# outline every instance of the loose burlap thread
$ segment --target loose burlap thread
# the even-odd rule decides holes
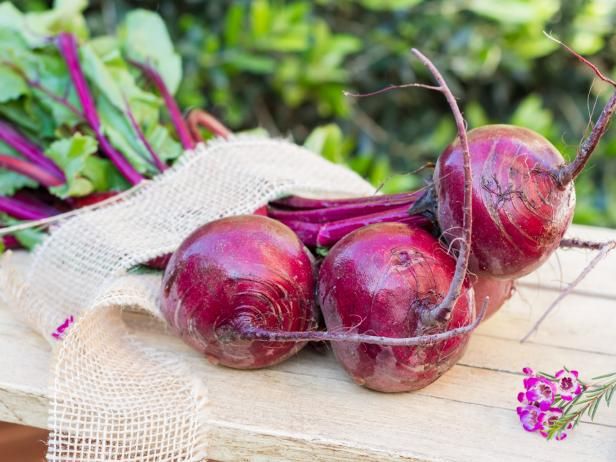
[[[287,141],[264,138],[236,137],[228,140],[217,140],[187,152],[176,166],[158,177],[124,194],[112,204],[78,214],[61,222],[35,253],[23,281],[4,264],[3,293],[31,326],[52,343],[53,351],[51,367],[48,458],[49,462],[72,461],[201,461],[207,457],[207,378],[195,376],[177,356],[136,340],[122,320],[122,310],[131,309],[143,310],[160,319],[159,296],[160,275],[129,275],[128,270],[138,264],[174,250],[184,238],[200,225],[221,217],[250,213],[270,200],[289,194],[340,196],[374,193],[374,189],[357,175]],[[76,320],[57,340],[52,336],[68,319]]]

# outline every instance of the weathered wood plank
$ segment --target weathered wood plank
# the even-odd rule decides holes
[[[575,249],[562,249],[557,252],[543,265],[537,270],[519,281],[524,285],[530,285],[559,290],[564,287],[576,277],[588,262],[595,256],[596,252],[587,250]],[[598,264],[589,277],[582,281],[575,290],[581,292],[608,297],[616,300],[616,284],[613,283],[616,272],[616,251],[612,251],[607,257]],[[574,237],[602,242],[616,240],[616,231],[611,229],[576,225],[570,227],[566,237]]]
[[[521,384],[521,368],[528,365],[540,370],[553,371],[564,365],[579,368],[586,377],[611,371],[616,363],[616,287],[608,276],[616,271],[616,253],[608,257],[576,293],[565,300],[527,344],[517,342],[556,295],[560,276],[552,262],[523,281],[518,292],[502,310],[484,324],[473,337],[464,358],[440,380],[416,393],[388,395],[368,391],[355,386],[337,364],[331,352],[322,355],[306,350],[296,357],[274,368],[258,371],[236,371],[210,365],[197,353],[164,332],[161,326],[142,315],[126,313],[127,321],[141,339],[176,354],[190,363],[195,374],[208,382],[211,415],[210,458],[221,461],[249,460],[404,461],[528,460],[545,461],[616,460],[616,408],[600,411],[595,422],[582,424],[565,443],[548,443],[521,430],[515,411],[515,395]],[[47,386],[50,349],[46,341],[21,324],[5,307],[0,307],[0,419],[43,427],[47,424]],[[564,280],[572,280],[592,253],[584,251],[559,252]],[[575,227],[574,232],[584,237],[603,240],[616,238],[616,232]]]

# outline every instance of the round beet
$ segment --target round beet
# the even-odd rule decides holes
[[[437,333],[468,325],[475,319],[472,295],[466,284],[447,321],[423,324],[422,315],[437,306],[447,292],[455,271],[455,260],[445,252],[434,237],[421,229],[398,223],[381,223],[364,227],[348,235],[336,244],[322,263],[319,275],[318,297],[329,333],[341,331],[399,338]],[[414,390],[424,387],[435,380],[452,366],[461,356],[469,338],[467,334],[423,346],[386,346],[375,344],[343,342],[333,342],[332,347],[337,357],[354,380],[359,384],[378,391],[397,392]]]
[[[565,162],[562,156],[550,142],[540,135],[526,128],[504,125],[489,125],[470,131],[468,137],[473,175],[472,188],[473,199],[472,250],[469,269],[476,274],[486,273],[493,277],[508,279],[518,278],[531,272],[543,263],[557,247],[572,219],[575,203],[575,194],[572,181],[561,186],[557,174]],[[445,238],[451,241],[459,236],[463,215],[462,207],[464,183],[463,153],[457,140],[449,146],[438,159],[434,180],[438,201],[438,221]]]
[[[484,320],[488,318],[501,308],[506,301],[510,299],[514,291],[514,280],[503,280],[489,277],[485,275],[480,275],[473,284],[473,286],[475,299],[478,303],[488,297],[489,299]]]
[[[211,361],[234,368],[249,369],[273,365],[295,354],[306,342],[275,342],[247,339],[241,335],[244,328],[259,328],[280,332],[290,331],[301,332],[314,329],[316,325],[314,298],[314,271],[312,258],[295,234],[280,222],[259,215],[247,215],[221,219],[207,224],[194,232],[182,243],[167,265],[162,284],[162,312],[172,327],[187,342],[205,354]]]

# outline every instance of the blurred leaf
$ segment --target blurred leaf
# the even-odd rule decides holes
[[[0,103],[4,103],[8,101],[16,99],[23,95],[26,95],[30,92],[22,77],[9,67],[0,65]]]
[[[127,104],[130,103],[136,119],[142,123],[147,117],[158,119],[158,108],[161,102],[159,98],[154,95],[143,90],[139,87],[121,59],[119,53],[110,55],[120,59],[110,59],[108,54],[106,63],[96,52],[96,44],[102,42],[95,42],[81,46],[80,53],[84,72],[102,94],[122,113],[126,112]],[[136,109],[142,107],[142,112]]]
[[[127,14],[120,34],[125,52],[129,58],[144,63],[148,63],[157,69],[171,93],[175,93],[179,86],[182,76],[181,58],[175,51],[174,46],[170,38],[165,24],[158,14],[150,11],[138,9]]]
[[[385,183],[389,178],[391,174],[390,164],[388,159],[384,156],[380,156],[376,158],[368,178],[372,185],[378,188],[383,187]]]
[[[511,117],[510,122],[511,124],[529,128],[534,130],[543,135],[549,138],[551,135],[553,127],[553,119],[552,115],[548,110],[543,108],[541,99],[536,95],[531,94],[524,99],[519,105]]]
[[[477,101],[472,101],[465,106],[464,111],[464,115],[468,123],[470,129],[477,128],[489,124],[489,120],[487,115],[484,110]]]
[[[313,130],[304,143],[304,147],[316,153],[320,154],[325,158],[336,163],[341,163],[345,160],[341,149],[343,142],[343,136],[342,132],[338,126],[334,124],[330,124],[325,126],[319,127]]]
[[[238,70],[260,74],[269,74],[276,68],[276,61],[272,58],[263,56],[259,56],[237,50],[230,50],[225,52],[223,56],[224,62],[232,66]]]
[[[500,23],[513,25],[537,22],[541,22],[549,18],[557,12],[559,8],[559,2],[556,0],[509,0],[505,1],[481,0],[470,0],[467,8],[477,14],[494,20]]]
[[[422,182],[421,178],[416,175],[402,174],[396,174],[386,179],[381,190],[384,194],[390,194],[397,193],[405,191],[411,191],[416,189],[422,186]]]
[[[241,36],[243,32],[243,19],[245,12],[243,5],[241,4],[233,3],[229,8],[226,15],[225,20],[224,34],[226,46],[231,47],[238,45]]]
[[[388,10],[400,10],[410,8],[420,3],[423,0],[361,0],[361,4],[365,7],[371,9],[379,11]]]
[[[94,189],[94,192],[117,191],[128,189],[130,186],[124,178],[115,167],[108,159],[104,159],[94,156],[90,156],[86,158],[82,173],[91,183]]]
[[[268,33],[270,25],[270,13],[269,2],[266,0],[255,0],[252,2],[251,13],[251,23],[253,36],[258,39],[258,38],[263,37]]]
[[[66,179],[66,184],[54,187],[50,189],[54,194],[61,198],[86,196],[95,190],[92,183],[84,174],[84,169],[88,157],[95,153],[98,149],[98,144],[94,138],[77,133],[70,138],[56,141],[49,146],[45,152],[45,155],[53,160],[64,172]]]
[[[138,140],[131,125],[122,114],[111,104],[107,98],[101,96],[97,101],[97,106],[104,133],[109,139],[115,148],[119,150],[130,163],[141,173],[156,173],[156,170],[148,160],[148,154]]]
[[[72,33],[81,39],[86,39],[89,34],[85,19],[82,14],[88,4],[87,0],[56,0],[53,9],[42,12],[29,13],[25,15],[25,30],[31,32],[40,42],[44,42],[47,37],[56,35],[60,32],[68,32]]]

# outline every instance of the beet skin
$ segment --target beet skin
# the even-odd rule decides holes
[[[513,294],[515,285],[514,280],[503,280],[489,277],[485,275],[480,275],[473,284],[475,300],[479,306],[486,297],[489,297],[489,301],[487,307],[484,321],[490,317],[503,306],[506,301],[510,299]]]
[[[455,260],[445,252],[434,237],[421,229],[398,223],[380,223],[364,227],[348,235],[336,244],[322,263],[319,275],[318,297],[327,327],[330,332],[340,331],[401,338],[437,333],[470,324],[475,316],[472,290],[464,287],[448,321],[427,326],[420,320],[421,313],[437,306],[447,292],[455,270]],[[437,379],[461,357],[468,340],[468,334],[426,346],[394,347],[360,343],[332,342],[333,352],[356,383],[378,391],[397,392],[420,389]]]
[[[314,297],[314,271],[312,258],[295,234],[280,222],[258,215],[247,215],[221,219],[207,224],[194,232],[182,243],[169,262],[163,279],[162,312],[173,329],[188,343],[206,355],[212,362],[235,368],[250,369],[273,365],[295,354],[305,343],[288,343],[239,339],[242,326],[262,328],[274,331],[306,331],[316,328]]]
[[[504,125],[489,125],[469,131],[468,136],[473,178],[472,187],[472,251],[468,270],[476,274],[484,273],[502,279],[513,279],[528,274],[542,264],[558,246],[572,219],[575,203],[575,194],[572,181],[561,187],[556,177],[565,160],[555,147],[542,136],[526,128]],[[463,153],[457,140],[447,148],[439,158],[434,174],[438,205],[437,212],[439,224],[445,238],[450,241],[459,236],[463,218],[462,211],[464,180]]]

